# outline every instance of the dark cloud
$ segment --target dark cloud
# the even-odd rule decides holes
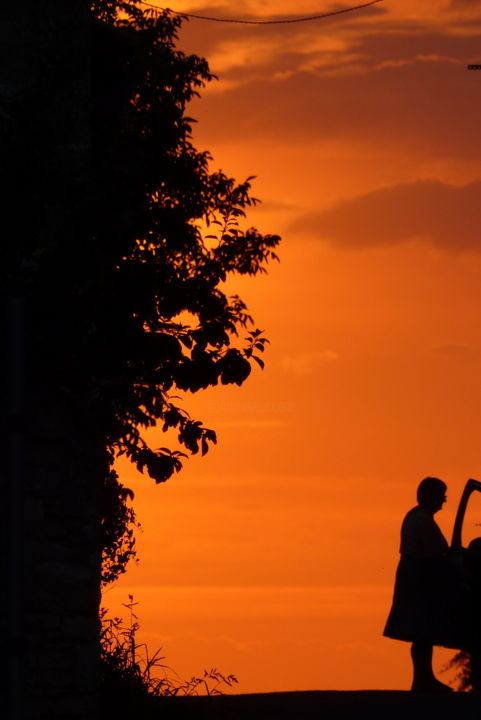
[[[213,94],[206,101],[193,104],[192,113],[201,123],[203,141],[209,142],[210,135],[217,140],[235,141],[242,138],[267,139],[282,143],[301,143],[330,140],[345,140],[395,148],[407,156],[411,153],[417,162],[431,157],[481,159],[481,144],[478,140],[481,111],[481,74],[467,71],[466,65],[435,58],[411,61],[397,60],[369,72],[347,67],[344,73],[328,75],[305,70],[276,81],[258,80],[223,93]],[[481,48],[481,35],[475,39]]]
[[[387,4],[367,8],[359,12],[327,18],[319,22],[275,25],[249,25],[209,22],[192,19],[183,25],[180,35],[180,45],[183,50],[203,55],[209,60],[223,44],[238,41],[255,46],[259,43],[274,41],[278,44],[271,57],[270,71],[275,71],[287,48],[295,55],[297,50],[304,58],[306,45],[310,46],[310,40],[328,37],[342,37],[349,46],[339,50],[339,56],[359,49],[367,60],[373,47],[373,40],[376,36],[383,59],[391,59],[393,53],[404,44],[405,50],[423,51],[423,44],[428,45],[431,40],[437,51],[446,38],[450,38],[460,46],[470,41],[462,32],[466,27],[465,13],[456,18],[446,16],[445,26],[437,24],[438,32],[433,34],[433,23],[427,20],[412,18],[390,19]],[[241,17],[252,20],[261,17],[250,13],[247,3],[239,2],[234,6],[217,6],[214,14],[219,17]],[[452,0],[452,8],[471,11],[470,20],[471,35],[480,26],[481,18],[473,15],[473,10],[481,5],[481,0]],[[291,19],[300,15],[295,13],[266,16],[266,19]],[[249,79],[253,67],[249,62],[239,69]],[[213,15],[213,8],[206,7],[193,10],[197,14]],[[308,56],[316,55],[316,51],[309,50]],[[341,6],[337,4],[326,9],[335,9]],[[479,52],[479,43],[474,48],[474,52]],[[292,70],[296,70],[296,65],[291,65]],[[227,75],[223,73],[221,78],[226,79]]]
[[[328,52],[321,49],[307,51],[302,45],[275,43],[255,61],[233,65],[223,72],[216,92],[193,104],[191,114],[199,120],[203,142],[209,142],[210,135],[217,140],[234,141],[246,137],[296,143],[330,139],[374,143],[401,148],[403,153],[415,155],[417,160],[435,157],[481,158],[481,144],[477,140],[481,110],[481,74],[467,71],[466,64],[480,59],[481,28],[473,24],[468,35],[447,28],[434,32],[421,24],[404,21],[375,32],[372,26],[346,40],[348,45]]]
[[[308,214],[296,220],[291,229],[322,239],[326,239],[337,245],[350,248],[357,247],[389,246],[412,240],[421,240],[454,252],[468,251],[481,253],[481,181],[458,187],[435,181],[420,181],[410,184],[401,184],[376,190],[366,194],[341,201],[331,208],[321,212]]]
[[[280,43],[278,47],[273,46],[270,53],[266,53],[255,61],[250,57],[248,63],[233,65],[222,73],[221,80],[229,86],[229,81],[235,80],[244,83],[262,79],[271,80],[278,72],[290,71],[296,75],[303,66],[311,65],[318,77],[345,74],[345,70],[356,76],[378,71],[385,64],[415,63],[424,58],[438,59],[447,62],[458,62],[464,65],[466,60],[479,58],[481,39],[481,24],[477,33],[473,28],[472,35],[437,33],[418,24],[415,29],[409,27],[379,32],[368,31],[360,37],[350,38],[346,45],[341,44],[338,49],[328,49],[322,46],[317,50],[306,50],[308,40],[305,36],[299,44],[292,42],[286,46]],[[326,63],[326,55],[331,61]]]
[[[448,8],[453,9],[457,10],[460,9],[470,10],[477,9],[481,8],[481,0],[451,0]]]
[[[332,20],[332,25],[326,22],[283,26],[241,26],[195,21],[186,24],[180,44],[186,51],[194,51],[214,60],[213,70],[221,76],[215,92],[193,104],[191,114],[199,120],[203,140],[235,141],[244,137],[290,143],[332,139],[402,147],[402,152],[415,154],[417,160],[434,157],[481,158],[481,143],[476,142],[481,112],[481,74],[466,71],[467,62],[480,62],[481,22],[463,12],[456,18],[447,12],[445,25],[407,18],[393,20],[386,11],[387,4]],[[235,13],[242,15],[249,12],[247,4],[237,3]],[[474,3],[457,1],[456,6],[474,8]],[[216,14],[234,13],[225,4]]]
[[[479,361],[481,354],[480,350],[477,348],[462,344],[456,344],[447,344],[434,347],[430,350],[433,354],[448,358],[464,360],[473,360]]]

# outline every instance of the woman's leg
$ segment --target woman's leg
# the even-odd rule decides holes
[[[411,654],[413,665],[413,677],[412,690],[420,692],[451,692],[451,688],[437,680],[434,675],[432,667],[433,646],[429,643],[425,641],[414,641],[411,646]]]
[[[432,668],[432,664],[433,646],[427,642],[421,641],[414,641],[411,646],[411,656],[413,664],[413,690],[417,687],[423,687],[431,685],[435,680],[434,674]]]

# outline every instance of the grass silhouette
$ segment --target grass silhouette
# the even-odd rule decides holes
[[[101,708],[103,713],[112,716],[122,717],[127,711],[135,709],[137,716],[143,717],[147,710],[157,708],[159,699],[186,696],[204,695],[211,696],[222,694],[225,689],[233,687],[238,681],[234,674],[225,675],[214,667],[188,679],[184,679],[171,667],[167,663],[160,647],[151,655],[147,643],[137,643],[137,634],[140,628],[138,617],[134,610],[139,603],[134,601],[133,595],[129,595],[129,602],[122,605],[129,611],[128,622],[119,617],[109,617],[107,609],[103,608],[100,613],[101,631],[100,635],[101,645],[100,665],[101,669]]]

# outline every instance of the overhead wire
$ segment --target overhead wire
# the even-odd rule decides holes
[[[139,0],[140,4],[151,7],[159,11],[166,10],[182,17],[214,22],[253,25],[266,25],[289,24],[314,21],[339,15],[348,13],[369,7],[384,1],[385,0],[371,0],[361,4],[310,16],[286,19],[274,20],[252,20],[229,18],[221,18],[177,11],[170,8],[162,8],[144,0]]]

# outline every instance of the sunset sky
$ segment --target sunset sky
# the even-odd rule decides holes
[[[481,62],[481,0],[386,0],[371,8],[315,22],[265,26],[233,25],[194,20],[184,23],[178,48],[204,56],[218,77],[187,110],[196,120],[194,145],[213,154],[213,165],[241,180],[256,174],[252,193],[264,201],[248,217],[261,231],[281,233],[280,263],[271,265],[268,276],[231,281],[270,340],[264,373],[257,368],[242,388],[219,387],[184,399],[187,410],[218,432],[219,444],[204,458],[189,459],[182,473],[161,487],[120,461],[121,480],[136,491],[136,509],[144,530],[138,540],[140,561],[103,599],[114,612],[134,593],[143,635],[153,652],[159,645],[176,672],[186,677],[213,666],[239,677],[238,692],[315,689],[409,688],[409,645],[382,638],[398,555],[400,521],[415,501],[416,484],[427,474],[441,477],[448,483],[448,504],[436,519],[449,538],[461,489],[467,477],[481,477],[481,139],[481,72],[467,71],[468,62]],[[257,0],[228,3],[177,0],[171,9],[225,18],[286,19],[342,7],[317,0]],[[467,512],[465,539],[481,533],[481,497],[478,493]],[[437,670],[453,653],[439,649],[435,662]],[[149,434],[154,447],[167,444],[159,430]]]

